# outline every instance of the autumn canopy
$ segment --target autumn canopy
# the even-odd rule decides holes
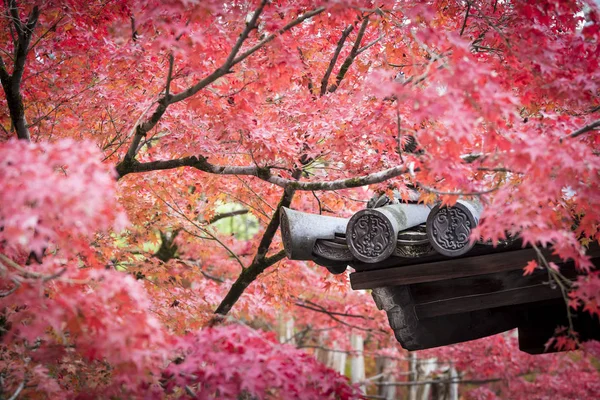
[[[477,197],[486,207],[475,235],[496,242],[512,235],[537,248],[547,247],[585,273],[570,287],[566,306],[600,317],[600,278],[585,250],[600,239],[600,18],[598,4],[591,1],[445,0],[420,1],[216,0],[3,0],[0,18],[0,333],[0,398],[356,398],[360,389],[314,356],[325,349],[350,350],[352,333],[365,338],[365,357],[406,358],[368,292],[350,291],[346,274],[334,276],[315,264],[286,259],[278,230],[281,207],[345,218],[361,208],[373,194],[418,191],[422,203],[453,203],[460,197]],[[583,352],[535,357],[516,353],[510,334],[423,354],[453,363],[464,379],[489,380],[464,390],[472,398],[516,397],[591,398],[600,396],[600,378],[592,360],[600,351],[596,342],[582,343],[567,326],[553,344],[567,349],[581,344]],[[531,260],[524,273],[557,265]],[[400,381],[407,366],[399,360],[394,371]]]

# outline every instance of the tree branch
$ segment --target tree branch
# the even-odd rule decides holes
[[[327,89],[328,83],[329,78],[336,63],[343,46],[347,38],[351,32],[354,28],[354,25],[351,24],[346,27],[343,32],[337,44],[334,54],[324,75],[321,81],[321,85],[320,94],[322,96],[326,93]]]
[[[230,212],[228,212],[216,214],[206,222],[209,226],[210,225],[222,219],[223,219],[240,215],[243,215],[249,213],[249,209],[243,209],[239,210],[235,210]]]
[[[0,293],[0,298],[6,297],[15,292],[21,285],[18,279],[17,279],[13,277],[12,280],[12,281],[14,285],[11,289],[1,292]]]
[[[239,56],[234,59],[233,64],[234,65],[240,62],[271,41],[278,35],[280,35],[303,22],[308,19],[321,13],[325,11],[325,7],[320,7],[312,11],[305,13],[289,23],[279,30],[276,34],[272,34],[268,36],[260,42]]]
[[[362,23],[353,46],[350,53],[346,58],[339,71],[336,77],[336,84],[329,89],[331,92],[335,91],[342,81],[353,62],[356,57],[359,53],[360,45],[369,22],[369,18],[365,17]]]
[[[230,68],[234,63],[231,61],[237,53],[243,42],[248,36],[266,3],[266,0],[261,2],[259,7],[254,14],[250,22],[240,36],[229,55],[225,63],[195,85],[180,93],[175,95],[170,95],[170,88],[172,77],[174,59],[172,54],[170,55],[165,94],[158,102],[158,106],[149,119],[142,123],[136,126],[134,136],[123,161],[116,167],[125,166],[133,162],[138,151],[140,142],[147,134],[159,121],[166,111],[169,105],[186,99],[192,96],[221,77],[229,73]]]
[[[597,129],[600,125],[600,119],[599,119],[575,131],[567,136],[566,138],[572,138],[576,137],[593,130]],[[561,138],[560,140],[561,144],[565,138]]]
[[[368,332],[375,331],[387,333],[379,329],[364,328],[359,326],[348,323],[340,319],[338,316],[355,317],[361,317],[364,319],[368,320],[369,318],[364,317],[356,315],[348,314],[344,314],[332,312],[319,305],[315,303],[310,303],[317,307],[313,308],[299,303],[295,303],[295,304],[304,308],[309,309],[313,311],[320,312],[328,316],[328,317],[341,324],[349,327],[355,329]]]
[[[23,35],[24,32],[22,26],[21,20],[19,15],[18,6],[16,0],[9,0],[8,3],[8,12],[10,13],[10,17],[13,22],[13,25],[18,36]]]
[[[204,172],[221,175],[245,175],[254,176],[283,188],[293,188],[294,190],[309,191],[313,190],[322,191],[328,191],[359,187],[383,182],[390,179],[410,172],[409,167],[403,166],[398,166],[359,177],[341,179],[332,181],[318,182],[301,182],[276,176],[271,174],[271,169],[267,167],[249,166],[221,166],[209,163],[205,157],[201,156],[191,156],[178,159],[141,163],[136,161],[126,165],[122,163],[117,166],[117,171],[119,175],[119,179],[130,173],[139,173],[152,171],[173,169],[183,167],[192,167]]]
[[[29,48],[29,50],[31,50],[37,46],[50,32],[54,32],[56,29],[58,25],[66,16],[67,15],[62,15],[42,34],[39,37]]]
[[[289,207],[293,199],[295,193],[295,189],[286,188],[278,204],[272,217],[263,234],[256,253],[250,266],[242,271],[228,292],[215,311],[215,314],[226,315],[241,296],[245,290],[265,269],[286,257],[285,251],[281,250],[273,256],[266,257],[270,246],[279,227],[281,211],[282,207]],[[293,179],[299,179],[301,175],[301,170],[296,170],[293,175]]]
[[[234,251],[232,250],[215,235],[205,229],[201,226],[195,221],[188,217],[182,209],[174,202],[175,206],[172,205],[160,196],[153,190],[154,195],[173,211],[182,217],[193,226],[200,231],[216,242],[229,253],[234,260],[238,263],[243,271],[245,267],[242,261]],[[201,236],[182,228],[184,231],[192,236],[202,239],[206,239],[206,237]]]
[[[18,7],[16,0],[9,0],[7,5],[9,14],[8,16],[12,19],[14,27],[17,33],[15,40],[15,52],[13,70],[11,75],[8,74],[3,62],[0,65],[0,80],[5,93],[6,98],[12,123],[19,139],[26,140],[30,140],[30,136],[25,116],[22,96],[20,86],[25,68],[25,64],[33,32],[37,24],[39,16],[39,8],[37,5],[33,7],[24,25],[20,18]]]
[[[466,27],[467,21],[469,14],[470,9],[471,7],[471,3],[469,2],[467,2],[467,6],[465,15],[461,29],[459,35],[462,36]]]
[[[0,56],[0,79],[2,82],[10,80],[10,76],[7,71],[6,68],[5,64],[2,58]]]
[[[357,351],[353,350],[348,350],[336,349],[322,346],[314,345],[301,345],[296,347],[299,349],[306,349],[304,348],[310,349],[314,349],[337,353],[342,353],[346,354],[353,355],[357,353]]]
[[[138,37],[138,33],[136,27],[136,23],[135,18],[132,14],[130,17],[131,27],[132,36],[131,34],[132,40],[132,41],[136,41]]]
[[[233,306],[239,299],[247,287],[268,267],[282,260],[286,257],[285,251],[282,250],[272,256],[264,259],[259,263],[252,263],[249,267],[242,271],[232,286],[215,311],[215,314],[226,315],[230,311]]]
[[[17,388],[13,394],[8,400],[16,400],[19,396],[22,391],[25,387],[26,383],[27,383],[25,378]]]
[[[117,166],[117,170],[124,171],[130,169],[135,160],[139,145],[142,139],[159,121],[166,111],[169,105],[187,99],[206,87],[221,77],[232,72],[231,67],[237,64],[274,39],[277,35],[273,34],[264,39],[241,55],[236,57],[243,42],[247,37],[253,26],[261,13],[266,1],[263,1],[253,15],[252,19],[240,36],[233,48],[224,64],[200,81],[182,92],[172,95],[166,95],[159,100],[157,108],[149,119],[134,128],[135,133],[129,148],[123,160]],[[304,14],[291,22],[278,31],[277,34],[281,34],[289,30],[307,19],[324,11],[324,7],[319,8]]]
[[[246,27],[239,37],[232,49],[224,65],[227,66],[231,66],[234,64],[234,60],[237,54],[242,46],[244,42],[248,37],[251,31],[257,27],[257,23],[258,19],[264,8],[267,2],[266,0],[262,0],[258,7],[254,13],[251,19],[246,25]]]
[[[370,48],[383,39],[384,35],[382,34],[376,39],[362,47],[357,51],[357,55],[361,54],[362,53]]]
[[[169,99],[170,93],[170,88],[172,80],[174,64],[174,57],[172,53],[170,53],[168,57],[169,66],[168,67],[168,72],[165,87],[165,97]]]
[[[16,51],[16,56],[12,79],[13,91],[17,92],[20,88],[20,85],[24,71],[26,59],[29,50],[29,46],[33,32],[37,23],[39,15],[39,10],[38,6],[34,6],[28,18],[27,23],[23,29],[22,27],[22,34],[19,35],[19,39]]]
[[[336,312],[328,310],[324,307],[315,303],[306,300],[303,300],[293,303],[297,306],[313,311],[323,313],[330,315],[345,317],[357,318],[366,319],[371,319],[361,315],[344,313]]]
[[[232,66],[236,65],[274,39],[279,34],[281,34],[289,30],[307,19],[324,11],[325,7],[320,7],[320,8],[304,14],[286,25],[275,34],[270,35],[242,54],[236,57],[229,63],[225,63],[211,74],[195,85],[182,92],[172,96],[171,103],[173,103],[184,100],[194,95],[200,90],[204,88],[217,79],[229,73]],[[255,16],[258,18],[256,11]],[[248,24],[246,28],[248,30]]]
[[[439,195],[462,196],[477,196],[489,193],[496,191],[500,188],[501,184],[498,184],[492,188],[481,191],[465,192],[456,192],[440,191],[422,184],[417,185],[425,191]]]

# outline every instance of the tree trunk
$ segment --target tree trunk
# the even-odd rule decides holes
[[[340,352],[332,352],[331,363],[330,367],[339,373],[344,375],[346,370],[346,366],[347,354],[344,352],[338,351]],[[336,350],[340,349],[337,342],[333,342],[333,348]]]
[[[278,334],[280,343],[286,343],[294,345],[295,344],[294,335],[294,322],[293,318],[289,316],[285,313],[281,312],[278,317]]]
[[[459,398],[458,382],[454,383],[455,382],[454,381],[458,381],[459,377],[455,367],[451,364],[449,372],[449,377],[451,381],[453,381],[450,385],[449,394],[449,400],[458,400]]]
[[[431,373],[437,369],[437,358],[432,358],[430,359],[424,359],[418,364],[419,378],[421,380],[427,380]],[[423,385],[420,398],[423,400],[429,400],[432,393],[432,384]],[[437,391],[433,389],[434,395]]]
[[[395,369],[396,363],[394,360],[388,357],[379,357],[376,359],[377,373],[382,375],[378,379],[378,383],[393,383],[395,382],[393,374],[390,372]],[[392,400],[396,398],[396,386],[390,385],[383,386],[378,386],[378,395],[383,398],[387,400]]]
[[[419,377],[418,376],[417,366],[418,362],[417,356],[415,352],[410,352],[409,355],[410,362],[409,367],[409,382],[417,382]],[[413,384],[409,388],[409,395],[408,400],[417,400],[418,386]]]
[[[351,358],[351,382],[353,383],[364,382],[366,378],[365,373],[364,356],[363,352],[364,348],[364,340],[362,336],[357,334],[351,334],[351,342],[352,348],[354,352]],[[366,387],[364,383],[360,387],[363,394],[366,394]]]

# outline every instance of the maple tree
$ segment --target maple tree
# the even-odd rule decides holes
[[[333,1],[299,0],[221,2],[155,1],[6,0],[3,4],[0,34],[0,75],[4,96],[0,96],[0,219],[1,395],[198,397],[353,398],[359,392],[338,375],[289,344],[277,344],[270,333],[280,315],[294,315],[297,347],[349,346],[346,330],[369,333],[368,351],[385,352],[395,347],[386,322],[366,293],[349,291],[346,275],[330,276],[322,267],[285,259],[278,232],[281,207],[346,216],[363,207],[372,192],[419,190],[421,201],[451,203],[461,196],[477,196],[486,206],[475,235],[497,242],[509,235],[520,235],[525,244],[548,248],[586,273],[565,290],[569,306],[600,316],[600,279],[584,249],[600,239],[599,48],[598,5],[583,1]],[[515,356],[511,340],[502,336],[436,351],[470,374],[486,377],[504,369],[516,384],[500,395],[529,397],[541,388],[564,397],[597,396],[597,373],[588,359],[594,348],[579,358]],[[217,229],[216,221],[239,221],[255,217],[257,232]],[[525,266],[525,273],[544,267],[564,286],[559,270],[542,258]],[[577,333],[569,331],[557,344],[571,349]],[[495,392],[479,387],[471,396],[488,399]],[[481,354],[498,353],[492,361]]]

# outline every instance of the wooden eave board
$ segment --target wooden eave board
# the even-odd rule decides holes
[[[419,304],[415,305],[415,313],[419,319],[436,317],[444,315],[468,312],[498,307],[522,304],[558,298],[562,298],[562,291],[558,288],[553,288],[546,284],[538,284],[493,292],[452,298],[428,303]]]
[[[524,268],[527,262],[537,258],[537,253],[531,248],[454,259],[425,263],[421,263],[376,270],[355,272],[350,275],[351,287],[356,290],[401,285],[408,285],[426,282],[430,282],[516,270]],[[591,257],[600,256],[600,249],[598,245],[591,246],[587,253]],[[548,250],[543,250],[543,254],[548,261],[557,262],[561,261],[559,257],[552,255]]]

